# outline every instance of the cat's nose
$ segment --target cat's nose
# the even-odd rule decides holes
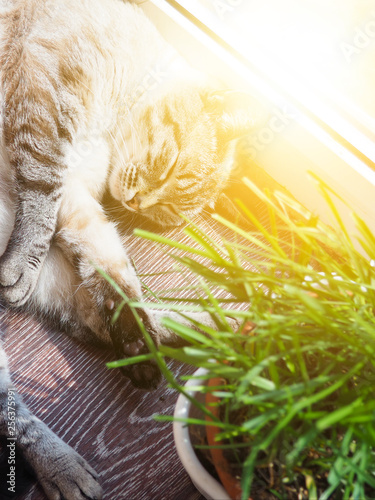
[[[140,202],[139,197],[135,196],[130,200],[125,203],[129,206],[128,207],[136,211],[139,210]]]

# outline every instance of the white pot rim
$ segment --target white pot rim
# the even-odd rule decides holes
[[[221,484],[209,474],[201,464],[196,455],[192,446],[189,433],[188,427],[184,422],[173,421],[173,427],[174,439],[178,455],[181,461],[195,486],[207,500],[230,500],[230,498]],[[174,418],[188,418],[191,405],[190,401],[181,393],[177,401],[174,413]],[[194,394],[194,387],[203,383],[198,379],[190,379],[187,383],[185,387],[189,388],[189,393]],[[207,370],[200,368],[193,374],[198,377],[207,373]]]

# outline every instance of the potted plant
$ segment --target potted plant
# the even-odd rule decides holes
[[[363,221],[354,214],[359,233],[359,248],[348,233],[334,205],[330,188],[319,180],[321,191],[336,218],[341,231],[330,229],[284,194],[266,195],[248,180],[246,184],[269,208],[270,218],[268,226],[260,224],[242,202],[239,207],[254,226],[254,231],[245,230],[216,216],[223,224],[232,229],[234,238],[216,243],[190,223],[186,231],[201,248],[191,245],[188,255],[178,255],[179,243],[142,231],[137,231],[138,235],[170,246],[177,262],[200,277],[199,297],[190,300],[190,308],[209,311],[218,329],[196,324],[199,331],[166,318],[164,324],[190,343],[184,348],[160,346],[157,350],[144,331],[150,349],[169,383],[203,413],[199,418],[187,415],[174,417],[189,425],[207,425],[217,430],[214,441],[199,444],[198,449],[218,450],[229,460],[234,475],[240,478],[241,493],[234,493],[242,499],[362,499],[375,497],[375,400],[373,396],[375,377],[375,266],[375,237]],[[168,368],[165,358],[173,358],[203,370],[177,381]],[[243,326],[236,333],[225,318],[229,315],[241,321]],[[195,382],[195,394],[183,385],[186,378]],[[225,290],[227,297],[219,301],[212,290]],[[138,358],[120,361],[124,364],[142,361]],[[209,395],[207,405],[197,394]],[[140,304],[130,304],[135,314]],[[186,304],[173,309],[186,311]],[[243,309],[227,304],[247,305]]]

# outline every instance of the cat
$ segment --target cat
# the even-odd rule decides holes
[[[230,174],[236,140],[254,128],[252,113],[241,94],[227,90],[189,67],[164,40],[139,7],[121,0],[1,0],[0,5],[0,256],[0,297],[6,305],[54,318],[63,330],[81,341],[113,346],[118,358],[149,352],[131,311],[125,305],[115,325],[110,320],[121,298],[97,270],[103,269],[131,299],[142,299],[141,287],[114,223],[108,220],[102,205],[102,197],[106,190],[130,213],[137,212],[162,225],[178,225],[182,222],[181,214],[191,218],[208,205],[214,206]],[[99,499],[102,494],[96,473],[74,450],[64,443],[28,410],[12,386],[4,351],[0,347],[0,433],[16,439],[18,448],[34,470],[48,498],[74,500],[86,498]],[[161,376],[155,363],[148,361],[122,370],[136,387],[154,389]],[[162,326],[156,314],[144,309],[137,311],[155,344],[176,342],[177,338]],[[10,393],[17,418],[10,436],[7,412]],[[155,78],[155,68],[162,68],[162,77]]]

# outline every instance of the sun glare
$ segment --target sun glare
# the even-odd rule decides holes
[[[375,94],[373,90],[375,82],[375,71],[373,62],[375,54],[375,7],[372,0],[283,0],[198,0],[189,0],[189,9],[196,12],[203,21],[208,21],[211,28],[249,60],[254,66],[275,83],[281,86],[298,99],[312,103],[317,98],[345,108],[345,112],[356,115],[357,120],[375,127],[371,116],[375,116]]]

